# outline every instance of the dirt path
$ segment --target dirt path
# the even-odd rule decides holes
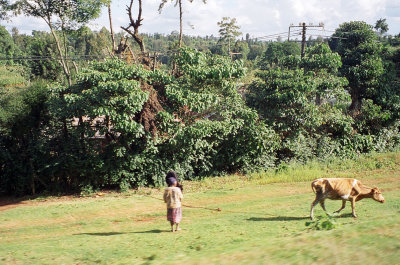
[[[24,205],[26,205],[29,204],[24,201],[16,200],[17,199],[4,198],[0,198],[0,211],[3,211],[18,207],[19,206]]]

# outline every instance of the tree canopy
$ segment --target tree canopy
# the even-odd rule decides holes
[[[378,84],[380,76],[383,74],[383,65],[381,57],[382,45],[376,41],[377,37],[371,26],[363,22],[356,21],[342,24],[334,33],[334,37],[339,39],[336,50],[341,57],[343,63],[340,70],[343,76],[345,76],[349,82],[348,88],[352,99],[352,103],[350,106],[350,111],[356,116],[361,109],[363,99],[369,98],[374,94]]]
[[[376,22],[376,23],[374,27],[376,31],[377,30],[379,32],[380,36],[381,36],[386,33],[389,29],[388,24],[386,22],[386,17],[385,19],[381,18]]]
[[[56,42],[58,53],[60,57],[60,62],[69,85],[72,83],[72,75],[70,67],[66,57],[68,56],[67,47],[63,47],[63,43],[65,46],[66,40],[65,31],[69,29],[77,28],[77,25],[83,24],[99,16],[102,6],[109,2],[105,0],[98,1],[94,0],[68,0],[64,1],[50,0],[17,0],[10,7],[16,15],[22,14],[43,19],[49,27]],[[64,41],[61,42],[56,32],[58,28],[63,34]]]
[[[231,49],[231,43],[234,43],[235,39],[242,34],[239,30],[240,26],[237,25],[237,21],[236,18],[224,17],[223,17],[221,21],[217,23],[220,28],[219,30],[220,40],[225,43],[228,42],[228,51],[232,50]]]
[[[223,32],[232,46],[231,54],[224,40],[213,35],[204,37],[181,35],[186,47],[178,48],[178,31],[167,34],[140,34],[151,55],[141,53],[140,47],[119,32],[114,37],[124,41],[120,44],[132,47],[132,57],[116,59],[110,49],[112,45],[111,34],[106,28],[96,31],[85,25],[85,21],[96,16],[98,2],[73,0],[67,1],[44,1],[49,8],[41,7],[35,15],[43,15],[49,22],[50,32],[34,31],[30,34],[22,34],[14,27],[11,36],[4,27],[0,27],[0,55],[16,57],[0,66],[0,193],[20,195],[48,192],[64,193],[92,191],[98,189],[127,189],[131,187],[162,185],[166,171],[175,170],[184,179],[190,180],[226,174],[285,169],[287,163],[329,159],[333,157],[350,158],[366,152],[397,150],[400,146],[399,122],[400,114],[400,51],[396,37],[379,38],[372,26],[360,21],[345,23],[338,28],[330,41],[309,39],[304,57],[300,56],[300,45],[295,42],[271,42],[254,39],[248,34],[240,40],[228,30]],[[66,8],[73,3],[81,12],[60,14],[62,5]],[[40,1],[16,1],[25,8]],[[237,23],[227,17],[225,26]],[[71,79],[67,84],[63,78],[63,72]],[[25,12],[13,5],[15,11]]]

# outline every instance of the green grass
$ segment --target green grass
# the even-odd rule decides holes
[[[142,189],[121,194],[109,193],[99,197],[76,198],[72,197],[54,198],[43,198],[39,200],[27,201],[17,207],[0,212],[0,264],[214,264],[400,264],[400,153],[364,156],[356,161],[334,161],[324,164],[314,162],[306,166],[294,165],[274,173],[259,173],[246,176],[231,176],[204,180],[197,182],[185,182],[184,204],[189,206],[204,207],[208,209],[184,207],[183,212],[182,231],[175,233],[168,232],[169,225],[165,218],[166,209],[161,199],[162,189]],[[307,227],[310,204],[314,198],[309,180],[322,176],[339,177],[356,177],[367,185],[381,187],[386,200],[384,205],[368,199],[358,202],[356,210],[359,218],[353,220],[349,204],[335,220],[338,226],[331,230],[315,230]],[[341,203],[336,201],[327,201],[326,205],[330,213],[339,208]],[[316,216],[325,216],[318,205],[315,210]],[[289,178],[294,175],[295,181]],[[218,208],[222,211],[211,210]]]
[[[22,76],[23,68],[19,66],[5,66],[0,65],[0,88],[2,87],[19,86],[23,86],[26,82],[25,78]]]

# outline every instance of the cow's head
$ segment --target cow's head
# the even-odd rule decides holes
[[[385,200],[380,190],[376,187],[371,190],[372,196],[373,199],[379,202],[384,203],[385,201]]]

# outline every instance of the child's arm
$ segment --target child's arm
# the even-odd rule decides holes
[[[166,189],[163,196],[163,199],[166,204],[167,202],[167,197],[168,193]]]

